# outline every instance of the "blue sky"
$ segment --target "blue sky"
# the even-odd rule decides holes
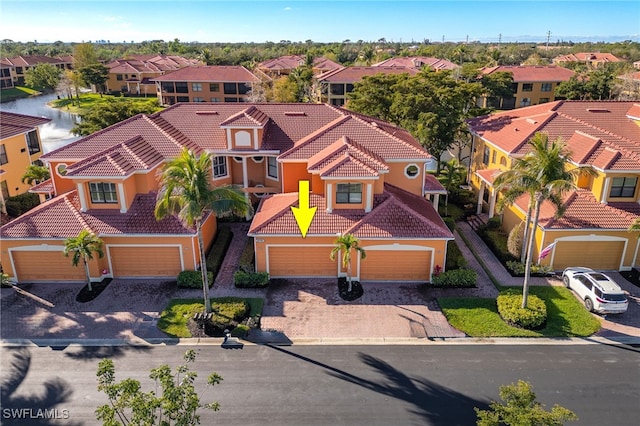
[[[59,40],[80,42],[102,40],[136,42],[154,39],[209,42],[257,42],[286,40],[327,42],[349,40],[375,41],[384,38],[388,41],[443,41],[476,41],[487,42],[545,41],[550,30],[550,40],[597,41],[640,40],[640,1],[565,0],[549,1],[525,0],[443,0],[437,1],[403,0],[387,1],[365,0],[348,1],[266,0],[259,1],[175,0],[131,0],[127,2],[106,0],[0,0],[0,39],[47,42]]]

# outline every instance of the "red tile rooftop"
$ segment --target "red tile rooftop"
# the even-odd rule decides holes
[[[255,82],[260,82],[260,79],[253,74],[247,69],[241,66],[188,66],[152,79],[154,81],[170,81],[205,82],[242,82],[246,83]]]
[[[379,74],[404,74],[415,75],[419,73],[418,69],[411,67],[371,66],[365,67],[356,66],[358,67],[345,67],[326,72],[318,76],[318,80],[333,83],[352,83],[360,81],[364,76],[371,76]]]
[[[484,68],[480,69],[484,75],[499,72],[508,72],[512,74],[514,82],[556,82],[567,81],[577,73],[569,69],[553,65],[547,66],[525,65],[523,66],[499,66]]]
[[[32,116],[8,112],[4,111],[0,111],[0,139],[4,139],[29,132],[39,126],[52,121],[49,118]]]

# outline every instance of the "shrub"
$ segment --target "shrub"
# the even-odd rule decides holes
[[[510,254],[516,258],[520,258],[522,253],[522,243],[524,236],[524,222],[520,222],[509,232],[507,242],[507,247]]]
[[[500,216],[493,216],[492,218],[488,219],[488,221],[486,225],[485,225],[488,230],[499,229],[501,228],[501,220]]]
[[[250,307],[247,301],[241,298],[233,297],[227,297],[223,298],[215,299],[212,304],[212,308],[213,314],[210,325],[215,329],[222,331],[226,329],[232,330],[246,317],[249,315]]]
[[[239,269],[246,272],[253,272],[255,268],[254,264],[255,254],[253,241],[253,237],[249,237],[245,245],[242,253],[239,260]]]
[[[231,230],[228,226],[220,226],[218,229],[217,234],[206,258],[207,266],[208,271],[212,272],[214,277],[217,276],[229,246],[233,238],[233,234]]]
[[[497,309],[502,319],[509,324],[523,328],[533,330],[542,328],[546,323],[547,315],[547,311],[545,302],[537,296],[533,295],[528,296],[526,308],[521,308],[522,294],[510,290],[498,296],[497,301]]]
[[[40,204],[40,200],[38,195],[33,193],[26,193],[11,197],[9,197],[5,202],[5,207],[8,215],[15,218],[19,216]]]
[[[491,250],[498,259],[504,264],[510,260],[517,260],[509,253],[507,241],[507,236],[500,228],[494,229],[486,225],[479,228],[477,232],[478,234]]]
[[[232,337],[238,337],[243,338],[247,336],[249,332],[250,328],[249,326],[242,324],[240,324],[234,328],[230,333]]]
[[[236,287],[243,288],[262,288],[266,287],[269,283],[269,274],[265,272],[246,272],[242,270],[239,270],[234,273],[234,283]]]
[[[177,283],[178,287],[187,288],[202,288],[202,276],[201,271],[188,270],[180,272],[177,278]],[[207,274],[210,288],[213,283],[214,279],[212,271],[208,271]]]
[[[446,225],[449,229],[449,230],[453,232],[455,228],[455,219],[451,217],[443,217],[443,220]]]
[[[476,287],[477,279],[477,274],[475,271],[468,269],[453,269],[442,273],[437,276],[432,277],[432,286],[437,287]]]
[[[521,262],[517,261],[507,261],[506,266],[512,276],[524,276],[525,272],[525,264]],[[531,276],[544,276],[548,275],[552,272],[552,268],[547,265],[531,264]]]
[[[447,251],[445,269],[448,271],[456,269],[462,269],[467,267],[468,263],[462,254],[456,242],[457,241],[450,241],[447,245]]]

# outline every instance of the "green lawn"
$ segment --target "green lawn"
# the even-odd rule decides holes
[[[108,95],[102,95],[94,93],[84,93],[80,95],[79,101],[80,105],[78,107],[78,99],[76,98],[70,99],[66,98],[55,100],[49,103],[49,105],[55,108],[63,109],[72,113],[80,114],[98,104],[106,102],[107,99],[117,98],[118,99],[124,99],[132,103],[146,103],[153,102],[157,103],[157,97],[124,97]],[[158,104],[158,111],[162,109]]]
[[[183,338],[192,337],[190,332],[187,326],[188,320],[196,314],[204,311],[204,305],[201,299],[172,299],[162,313],[158,321],[158,328],[170,336]],[[249,315],[252,317],[261,317],[264,300],[261,298],[245,298],[250,307]],[[223,303],[230,298],[212,298],[211,301],[214,310],[217,304]]]
[[[477,298],[439,298],[438,301],[446,318],[451,325],[472,337],[584,337],[592,335],[600,329],[600,323],[597,318],[590,314],[568,289],[561,287],[536,287],[530,287],[530,293],[539,297],[545,301],[547,309],[547,324],[544,329],[535,331],[511,326],[504,322],[498,314],[495,299]]]
[[[11,101],[11,100],[24,98],[38,94],[39,92],[35,90],[25,87],[18,86],[13,88],[3,89],[0,92],[0,98],[3,102],[6,101]]]

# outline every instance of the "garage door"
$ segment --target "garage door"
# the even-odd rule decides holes
[[[368,250],[366,253],[366,258],[360,262],[360,279],[363,281],[417,281],[426,282],[430,280],[431,257],[431,251],[387,250]]]
[[[72,258],[64,256],[62,251],[12,251],[11,254],[15,267],[16,279],[20,282],[69,281],[85,281],[84,265],[81,263],[76,267],[72,266]]]
[[[287,247],[279,246],[269,246],[268,251],[269,274],[273,277],[337,277],[337,259],[333,261],[330,258],[331,246],[312,247],[304,246]]]
[[[114,277],[176,277],[182,269],[182,265],[179,246],[166,247],[151,246],[145,247],[126,247],[108,246]]]
[[[559,241],[556,246],[552,266],[554,270],[561,270],[567,267],[574,266],[583,266],[598,270],[619,270],[624,248],[624,241]]]

